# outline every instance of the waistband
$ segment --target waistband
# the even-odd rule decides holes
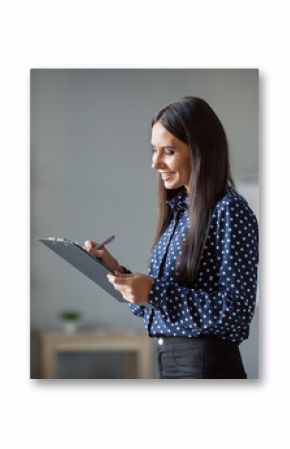
[[[240,343],[238,343],[223,339],[214,335],[199,335],[201,336],[192,337],[170,336],[155,336],[153,337],[159,346],[166,346],[180,344],[196,344],[209,342],[216,343],[226,346],[238,347]]]

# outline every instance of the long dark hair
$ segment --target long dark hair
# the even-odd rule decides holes
[[[176,264],[175,269],[176,276],[183,285],[190,286],[194,285],[206,239],[208,235],[211,214],[218,200],[225,192],[228,187],[236,188],[231,173],[227,137],[224,129],[219,119],[207,102],[200,98],[187,96],[164,107],[155,114],[152,120],[152,127],[157,121],[174,136],[189,146],[191,154],[192,170],[190,178],[188,197],[189,201],[188,208],[189,225],[185,242]],[[158,176],[159,217],[151,252],[168,225],[173,215],[170,206],[165,202],[185,188],[183,186],[174,190],[166,189],[159,173]]]

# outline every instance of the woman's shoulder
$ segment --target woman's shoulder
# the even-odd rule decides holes
[[[248,215],[256,219],[255,214],[245,197],[237,191],[234,187],[228,186],[222,195],[218,200],[215,206],[213,213],[213,218],[220,216],[220,214],[226,212],[227,214],[232,215],[243,213]]]

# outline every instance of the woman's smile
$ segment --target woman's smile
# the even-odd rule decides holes
[[[160,172],[162,180],[166,181],[172,178],[175,173],[176,172]]]

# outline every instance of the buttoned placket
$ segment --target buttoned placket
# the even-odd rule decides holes
[[[175,233],[177,227],[179,223],[179,220],[181,215],[181,211],[174,211],[174,222],[172,231],[167,243],[166,248],[163,254],[161,263],[160,264],[158,274],[158,278],[162,278],[162,277],[164,273],[164,267],[167,260],[168,253],[171,241]]]
[[[174,211],[174,222],[172,231],[165,249],[159,269],[158,274],[158,278],[161,278],[163,274],[163,271],[167,257],[171,241],[174,235],[176,229],[179,223],[179,220],[182,213],[183,212],[179,210],[175,210],[177,211]],[[154,310],[152,307],[148,321],[147,331],[149,336],[153,337],[153,336],[151,332],[151,328],[154,318]],[[158,345],[163,345],[164,341],[162,338],[158,338]]]
[[[157,276],[161,280],[164,273],[164,267],[166,263],[171,242],[184,210],[183,200],[180,201],[179,198],[176,202],[176,198],[173,198],[173,200],[167,201],[171,208],[173,212],[173,222],[172,230],[169,237],[167,241],[166,247],[161,258],[161,262],[159,266],[158,272]],[[151,327],[154,320],[154,310],[152,306],[148,319],[147,330],[149,336],[151,337],[155,336],[151,334]],[[164,344],[164,339],[159,337],[158,342],[160,346]]]

